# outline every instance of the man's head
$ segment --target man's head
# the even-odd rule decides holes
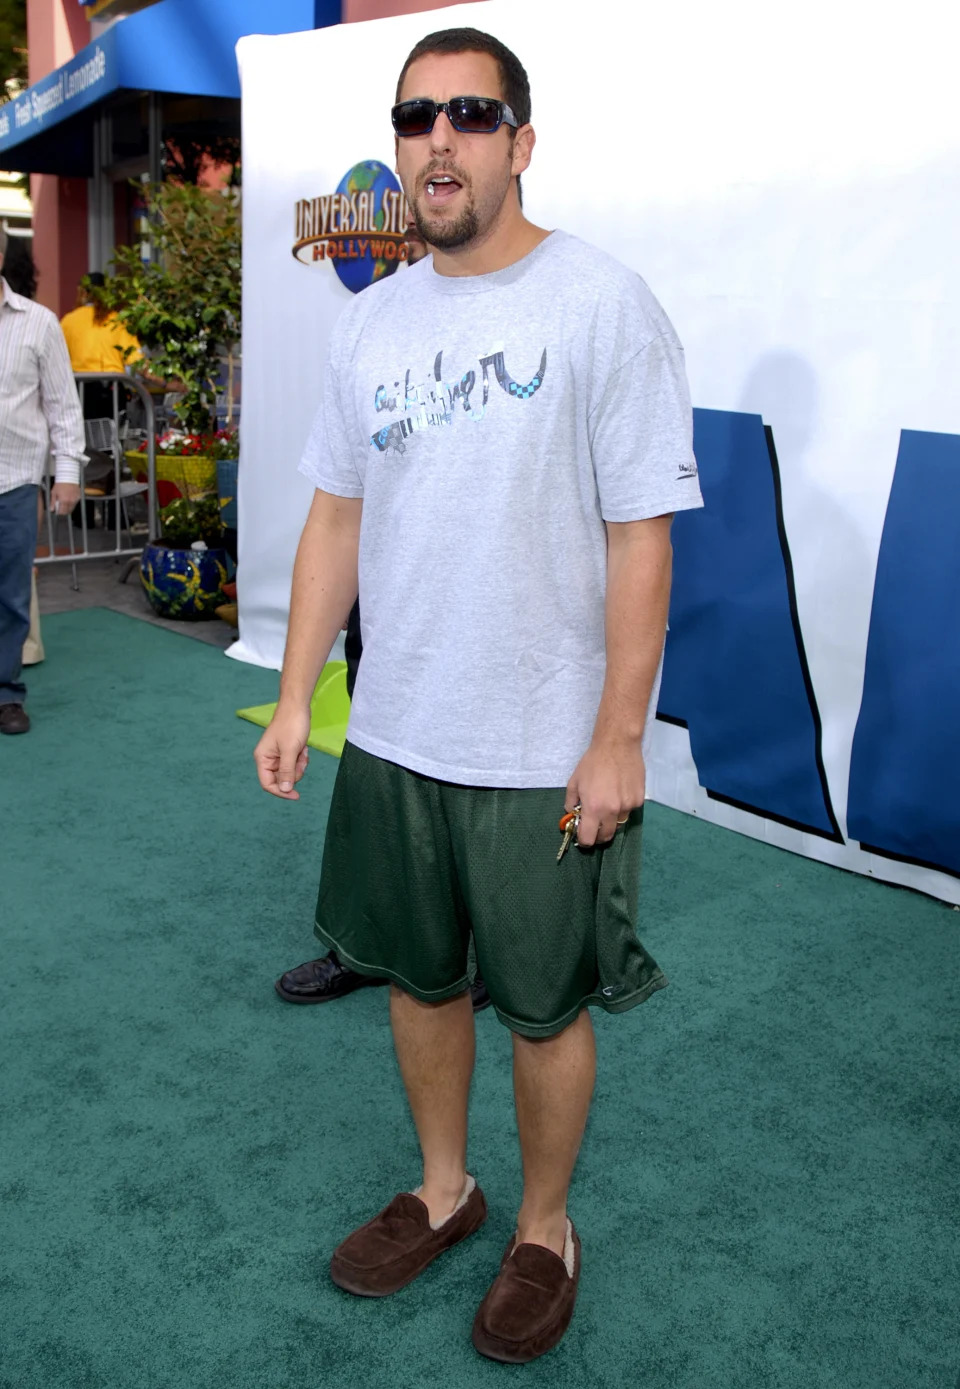
[[[460,111],[437,111],[429,131],[396,137],[397,167],[421,237],[440,250],[454,250],[485,238],[501,215],[530,160],[535,138],[530,122],[530,97],[528,77],[516,56],[496,38],[471,28],[444,30],[427,36],[414,47],[403,66],[397,86],[397,104],[418,100],[442,104],[455,97],[482,97],[501,104],[495,114],[496,128],[488,133],[478,129],[456,130],[455,125],[477,125]],[[395,113],[395,129],[404,122]],[[427,106],[427,122],[435,113]]]
[[[105,275],[101,272],[89,272],[83,276],[79,282],[76,303],[78,308],[90,305],[94,308],[94,322],[100,324],[108,317],[109,311],[97,292],[105,286]]]

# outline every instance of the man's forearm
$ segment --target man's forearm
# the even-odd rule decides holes
[[[280,701],[282,705],[304,706],[309,704],[322,668],[358,594],[357,563],[361,502],[317,492],[302,534],[294,567],[289,625],[280,688]]]
[[[670,535],[671,516],[636,522],[608,524],[608,556],[605,623],[606,643],[606,674],[593,737],[595,743],[641,742],[651,695],[663,648],[669,603],[672,562]]]

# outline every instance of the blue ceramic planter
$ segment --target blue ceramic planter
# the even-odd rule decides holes
[[[225,550],[220,548],[197,551],[175,548],[154,540],[144,548],[140,563],[141,581],[152,607],[159,616],[176,619],[193,620],[214,618],[216,607],[225,602],[221,587],[227,579],[228,556]]]

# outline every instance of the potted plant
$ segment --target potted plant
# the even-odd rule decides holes
[[[173,407],[180,436],[205,439],[217,435],[217,394],[226,362],[227,427],[232,424],[235,351],[241,336],[241,228],[235,188],[214,193],[195,186],[164,183],[136,187],[144,198],[152,258],[144,262],[139,245],[118,248],[111,262],[111,275],[95,294],[121,320],[147,354],[150,376],[178,383],[178,398]],[[137,353],[131,347],[126,355],[133,361]]]
[[[216,608],[224,602],[223,586],[228,577],[228,555],[222,544],[223,530],[218,499],[214,496],[195,499],[180,497],[161,510],[161,536],[147,544],[140,559],[141,581],[152,607],[161,617],[194,620],[216,617]]]
[[[224,517],[224,525],[236,527],[235,508],[239,451],[239,434],[235,428],[227,428],[207,436],[186,433],[180,430],[169,430],[155,438],[155,466],[158,502],[162,508],[181,497],[193,500],[216,494],[220,496],[222,509],[229,502],[234,504],[231,518]],[[132,475],[142,482],[147,476],[147,444],[145,440],[136,451],[127,451],[125,456]]]

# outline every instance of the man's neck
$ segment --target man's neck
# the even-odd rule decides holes
[[[477,239],[463,246],[450,251],[432,247],[434,270],[441,275],[451,277],[478,276],[504,269],[525,257],[551,233],[524,218],[519,209],[496,221],[483,239]]]

